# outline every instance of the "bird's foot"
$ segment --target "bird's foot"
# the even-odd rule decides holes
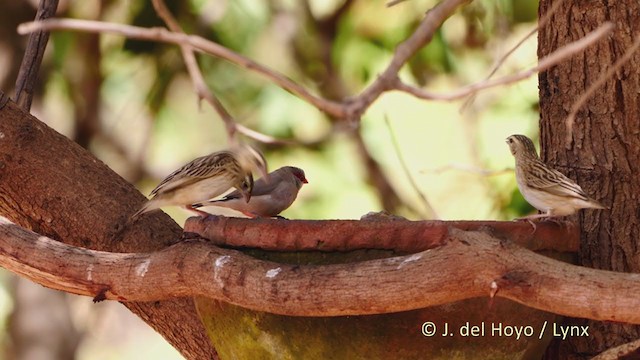
[[[536,232],[537,227],[533,220],[540,219],[548,218],[550,216],[549,215],[545,213],[546,214],[535,214],[517,218],[514,220],[521,221],[526,221],[531,225],[533,229],[532,233]]]
[[[195,213],[199,216],[205,218],[210,215],[211,215],[210,213],[196,209],[193,205],[188,205],[184,207],[189,211],[191,211]]]
[[[262,217],[254,213],[246,211],[242,211],[240,212],[249,218],[253,219]]]

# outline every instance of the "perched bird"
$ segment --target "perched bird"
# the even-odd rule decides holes
[[[516,180],[520,191],[527,202],[537,209],[546,213],[526,216],[527,219],[568,216],[583,208],[606,209],[603,205],[587,196],[579,185],[558,171],[550,168],[540,160],[531,139],[523,135],[512,135],[505,139],[515,159]]]
[[[295,200],[299,191],[303,184],[308,183],[303,170],[297,167],[285,166],[270,173],[268,182],[263,178],[256,181],[250,201],[246,202],[242,200],[240,191],[235,191],[222,199],[193,204],[194,209],[206,206],[213,206],[229,208],[239,211],[250,217],[274,217],[289,207]]]
[[[193,208],[191,204],[206,201],[221,195],[233,187],[237,189],[245,202],[249,202],[254,184],[252,172],[256,170],[268,177],[266,161],[259,151],[248,145],[240,145],[228,150],[220,151],[197,158],[178,169],[165,178],[151,193],[152,199],[148,200],[131,218],[133,220],[146,212],[154,210],[167,205],[183,206],[187,209],[194,211],[203,216],[208,214]]]

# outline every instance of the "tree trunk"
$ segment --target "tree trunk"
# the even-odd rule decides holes
[[[636,53],[627,63],[592,96],[578,114],[571,135],[573,140],[569,145],[566,141],[567,129],[564,121],[577,98],[624,54],[640,33],[640,3],[636,0],[624,0],[612,2],[601,0],[587,2],[572,0],[560,7],[549,23],[540,30],[538,56],[542,57],[593,30],[606,21],[614,22],[615,29],[611,36],[596,43],[584,52],[539,75],[539,90],[541,113],[540,125],[543,160],[579,183],[588,195],[609,206],[611,210],[597,211],[587,210],[578,215],[582,231],[581,240],[580,263],[585,266],[624,272],[640,272],[640,252],[638,248],[640,213],[637,200],[640,195],[640,178],[634,171],[640,168],[640,131],[638,94],[640,90],[640,53]],[[589,337],[573,337],[563,341],[557,339],[548,350],[547,357],[582,359],[640,337],[640,327],[621,324],[569,319],[569,323],[589,326]],[[541,16],[549,10],[554,0],[541,0],[539,12]]]

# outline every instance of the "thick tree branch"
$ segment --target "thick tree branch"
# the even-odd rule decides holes
[[[300,220],[276,221],[269,219],[248,219],[208,216],[207,218],[191,217],[185,222],[185,233],[194,233],[219,245],[256,248],[277,251],[348,251],[360,249],[377,249],[392,250],[404,253],[415,253],[439,246],[445,243],[451,228],[467,231],[487,231],[494,237],[501,239],[508,239],[531,250],[553,250],[563,252],[577,252],[579,248],[579,231],[575,225],[567,222],[560,224],[551,221],[537,222],[535,231],[528,222],[480,221],[413,221],[401,220],[385,221],[383,216],[368,217],[365,221],[349,220]]]
[[[327,265],[293,265],[257,260],[234,250],[221,249],[209,243],[198,241],[186,241],[153,253],[127,254],[106,253],[68,246],[4,221],[0,226],[0,265],[50,287],[102,299],[153,301],[183,296],[206,296],[258,311],[297,316],[332,316],[389,313],[422,308],[480,296],[504,297],[534,308],[565,315],[640,324],[639,301],[636,295],[640,290],[640,274],[625,274],[573,266],[536,254],[509,241],[499,240],[482,232],[467,232],[451,228],[440,247],[409,255],[354,263]],[[298,232],[299,239],[308,235]]]
[[[182,230],[166,215],[158,213],[147,216],[116,239],[113,235],[130,214],[134,212],[146,199],[135,188],[82,148],[25,112],[21,111],[15,103],[9,101],[0,111],[0,207],[0,213],[15,223],[53,239],[80,247],[117,252],[130,252],[151,251],[163,248],[175,242]],[[125,305],[161,334],[188,359],[206,359],[215,358],[216,354],[196,313],[192,299],[175,299],[154,303],[129,302]]]

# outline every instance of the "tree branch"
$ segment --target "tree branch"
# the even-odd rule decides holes
[[[491,70],[484,80],[487,81],[494,75],[511,55],[523,44],[541,28],[547,24],[558,9],[563,4],[564,0],[558,0],[553,3],[552,7],[542,15],[539,18],[537,25],[521,39],[509,50],[500,57],[494,64]],[[464,103],[461,107],[463,111],[471,105],[475,99],[476,93],[473,93]]]
[[[196,35],[178,34],[163,28],[144,28],[127,25],[104,22],[72,19],[51,19],[46,21],[22,24],[18,28],[19,34],[24,34],[41,29],[46,30],[71,30],[98,33],[113,33],[136,39],[163,42],[179,45],[186,43],[203,52],[226,60],[236,65],[255,72],[265,77],[284,89],[303,99],[328,114],[338,117],[343,117],[343,108],[340,103],[329,101],[311,94],[309,91],[284,75],[254,61],[242,55],[236,53],[218,44]]]
[[[185,223],[185,233],[194,233],[218,245],[255,248],[277,251],[349,251],[361,249],[371,249],[392,250],[403,253],[414,253],[443,245],[451,228],[467,231],[486,231],[498,239],[508,239],[531,250],[552,250],[562,252],[578,252],[580,242],[578,229],[574,224],[566,222],[561,224],[551,221],[537,222],[534,230],[528,222],[518,221],[511,222],[497,221],[418,221],[396,220],[392,221],[370,220],[363,221],[353,220],[299,220],[277,221],[269,219],[249,219],[208,216],[207,218],[191,217]]]
[[[108,253],[69,246],[21,228],[4,220],[0,226],[0,265],[47,286],[78,294],[123,301],[151,301],[186,296],[206,296],[254,310],[293,316],[336,316],[387,313],[423,308],[480,296],[495,296],[507,298],[527,306],[564,315],[640,324],[639,301],[636,295],[640,289],[640,275],[610,272],[569,265],[534,253],[508,241],[502,241],[481,232],[469,232],[451,229],[440,246],[410,255],[354,263],[327,265],[292,265],[254,259],[237,251],[218,248],[212,244],[198,241],[182,242],[162,250],[146,254]],[[322,279],[322,286],[317,286],[315,279]],[[298,232],[298,238],[305,238],[306,234]],[[283,220],[268,220],[279,224]]]
[[[470,0],[445,0],[429,11],[412,35],[397,47],[394,56],[387,69],[357,97],[339,102],[332,101],[311,94],[307,89],[293,81],[284,75],[220,45],[199,36],[182,34],[160,28],[149,29],[120,24],[92,21],[69,19],[55,19],[39,22],[34,22],[23,24],[18,27],[18,33],[24,34],[38,30],[70,30],[100,33],[113,33],[137,39],[166,42],[181,46],[187,45],[214,56],[219,57],[237,65],[260,74],[279,86],[306,101],[331,116],[341,119],[358,119],[375,100],[385,91],[392,89],[399,70],[417,50],[429,42],[437,30],[448,17],[460,6]]]
[[[341,119],[358,119],[381,94],[390,90],[403,91],[422,99],[431,100],[453,100],[462,98],[488,88],[514,83],[554,66],[565,59],[585,49],[612,31],[614,25],[608,22],[581,39],[562,47],[539,61],[537,66],[521,72],[493,80],[487,79],[461,88],[453,92],[441,94],[427,91],[407,84],[398,78],[398,72],[415,52],[430,41],[435,32],[454,11],[469,0],[445,0],[430,10],[411,36],[397,47],[390,63],[385,71],[372,83],[357,96],[339,102],[328,100],[312,94],[305,88],[282,74],[213,42],[198,36],[178,33],[159,28],[149,29],[126,25],[93,21],[66,19],[52,19],[44,21],[21,24],[18,28],[18,32],[23,34],[39,30],[71,30],[98,33],[113,33],[136,39],[165,42],[182,46],[186,44],[198,50],[223,59],[252,71],[259,73],[277,85],[304,100],[329,115]]]
[[[390,64],[380,76],[360,94],[351,101],[347,108],[346,117],[350,119],[358,119],[371,104],[384,92],[393,89],[398,79],[398,74],[403,65],[422,47],[429,43],[442,24],[447,19],[461,6],[466,3],[470,2],[470,0],[446,0],[441,2],[429,11],[409,38],[397,46]]]
[[[228,141],[232,144],[235,140],[235,133],[237,129],[236,122],[224,106],[208,87],[204,78],[200,70],[195,56],[193,47],[186,43],[179,44],[184,61],[192,82],[199,101],[204,99],[211,105],[221,118],[226,128]],[[162,0],[152,0],[153,5],[155,10],[159,16],[167,25],[172,32],[180,34],[185,34],[176,20],[172,15]]]
[[[462,87],[455,91],[447,93],[436,93],[424,90],[407,84],[396,78],[392,88],[409,93],[419,98],[429,100],[442,100],[451,101],[466,97],[479,91],[493,87],[500,86],[517,82],[527,78],[535,74],[546,70],[575,54],[583,51],[594,43],[610,33],[614,27],[612,23],[606,22],[592,32],[582,38],[564,46],[540,60],[537,66],[517,73],[494,79],[488,79]]]
[[[34,92],[34,88],[37,81],[40,67],[48,41],[49,33],[43,30],[39,30],[32,33],[29,38],[26,50],[20,68],[16,82],[16,89],[15,100],[25,112],[30,110]],[[40,21],[45,20],[55,15],[58,5],[58,0],[40,0],[39,6],[36,16],[36,21]]]

